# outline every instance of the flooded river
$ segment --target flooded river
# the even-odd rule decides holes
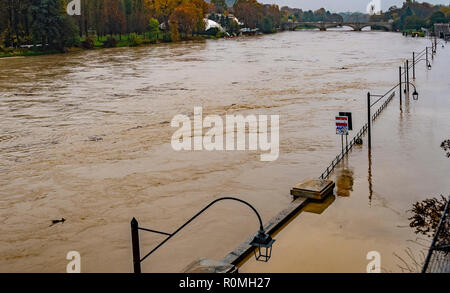
[[[318,177],[340,149],[340,138],[335,134],[334,118],[340,110],[353,112],[354,126],[358,130],[365,121],[366,92],[383,93],[398,80],[398,65],[415,50],[422,50],[429,40],[406,38],[393,32],[324,31],[287,32],[262,36],[155,45],[135,48],[118,48],[25,58],[0,59],[0,256],[0,272],[66,272],[67,252],[74,250],[81,254],[81,272],[132,272],[130,221],[135,216],[142,227],[168,232],[172,232],[212,200],[221,196],[235,196],[252,203],[267,222],[291,201],[290,187],[307,177]],[[436,144],[450,135],[449,104],[431,104],[420,128],[405,133],[403,125],[414,118],[415,106],[399,121],[397,98],[382,115],[390,117],[373,135],[384,136],[383,145],[374,138],[374,146],[382,146],[385,161],[372,174],[375,183],[395,179],[395,175],[404,175],[392,190],[374,193],[370,200],[363,183],[367,175],[367,153],[362,153],[349,178],[362,185],[359,200],[347,190],[349,197],[338,197],[332,205],[337,208],[326,220],[332,222],[342,214],[356,215],[355,210],[368,210],[389,228],[372,230],[367,221],[353,221],[350,229],[359,232],[369,228],[371,238],[405,241],[414,236],[410,228],[402,228],[405,233],[395,233],[398,225],[407,225],[407,212],[413,201],[450,191],[450,183],[437,178],[450,169]],[[274,162],[261,162],[259,151],[174,151],[170,144],[173,131],[170,122],[176,114],[192,115],[195,106],[202,106],[204,115],[269,114],[280,115],[280,157]],[[205,257],[219,260],[258,229],[257,220],[248,208],[233,202],[221,202],[210,209],[141,264],[143,272],[178,272],[196,258]],[[431,130],[434,139],[423,142],[435,151],[429,158],[425,146],[420,156],[410,155],[408,168],[426,170],[427,180],[410,182],[418,177],[408,176],[411,169],[396,170],[388,162],[396,157],[387,144],[393,137],[402,137],[406,155],[415,147],[409,140],[428,136]],[[318,217],[308,221],[307,229],[293,231],[298,237],[337,251],[338,240],[319,234],[322,219]],[[314,270],[358,271],[349,260],[337,269],[331,269],[325,257],[303,245],[302,250],[310,261],[318,258]],[[435,58],[447,63],[447,69],[430,79],[448,95],[449,54]],[[141,255],[152,249],[165,236],[141,232]],[[308,271],[300,264],[285,264],[280,255],[277,271]],[[423,92],[427,88],[425,66],[421,61],[418,72]],[[356,240],[345,244],[366,250],[363,242]],[[51,220],[63,218],[67,221],[51,226]],[[400,192],[405,184],[412,185],[407,192]],[[247,271],[260,270],[248,263]],[[434,116],[433,108],[442,112]]]

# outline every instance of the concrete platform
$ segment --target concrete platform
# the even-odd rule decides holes
[[[290,191],[291,195],[295,198],[301,197],[314,199],[321,200],[327,196],[333,193],[335,185],[334,181],[323,179],[307,179],[295,185]]]

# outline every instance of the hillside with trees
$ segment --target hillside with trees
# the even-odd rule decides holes
[[[422,28],[432,28],[435,23],[446,23],[450,22],[450,7],[442,5],[433,5],[425,2],[421,3],[409,0],[408,0],[403,3],[402,7],[392,6],[385,12],[380,15],[374,15],[369,19],[372,21],[392,21],[394,30],[402,31],[407,30],[418,30]]]

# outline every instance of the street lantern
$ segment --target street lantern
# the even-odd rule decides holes
[[[413,98],[414,100],[418,100],[418,91],[417,93],[416,88],[413,93]]]
[[[250,244],[254,249],[254,254],[257,261],[261,261],[266,262],[270,259],[272,250],[272,246],[275,241],[269,235],[264,232],[264,230],[260,229],[255,237]]]
[[[431,63],[428,63],[428,69],[431,70]]]

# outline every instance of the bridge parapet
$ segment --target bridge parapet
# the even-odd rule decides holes
[[[284,30],[294,30],[299,27],[306,26],[317,28],[323,31],[327,30],[329,28],[346,26],[351,27],[355,31],[360,31],[364,28],[370,26],[370,27],[375,26],[383,27],[389,30],[392,30],[392,23],[384,22],[289,22],[281,24]]]

